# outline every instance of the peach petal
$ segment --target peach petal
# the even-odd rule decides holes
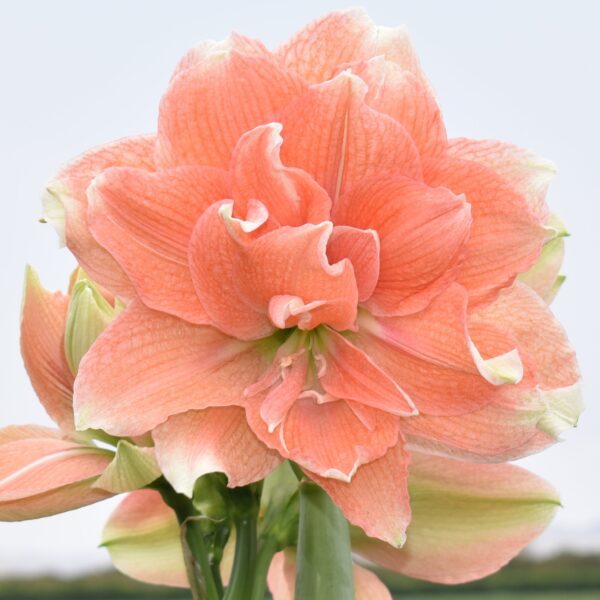
[[[530,208],[524,196],[513,189],[507,180],[491,169],[474,162],[449,157],[444,159],[429,159],[424,162],[425,179],[431,186],[445,186],[457,194],[464,194],[471,206],[473,222],[467,248],[467,257],[463,264],[457,280],[468,289],[472,303],[492,300],[502,288],[510,286],[518,273],[523,272],[530,268],[538,257],[546,234],[541,220]]]
[[[91,489],[91,485],[111,461],[112,454],[104,450],[59,439],[53,433],[51,437],[37,437],[17,439],[2,444],[2,462],[0,466],[0,520],[13,521],[37,518],[71,510],[103,499],[111,495],[105,492]]]
[[[73,377],[68,367],[64,351],[64,336],[69,298],[60,292],[51,293],[43,288],[35,271],[29,266],[26,271],[26,278],[21,320],[21,351],[26,369],[34,389],[49,416],[65,431],[72,431],[74,427],[72,397]]]
[[[180,530],[175,513],[163,501],[159,493],[153,490],[139,490],[127,495],[112,513],[104,529],[102,537],[102,546],[107,549],[114,565],[118,570],[132,578],[152,584],[186,588],[189,587],[181,543]]]
[[[559,502],[556,493],[549,484],[523,469],[509,464],[493,465],[473,464],[413,453],[410,467],[409,488],[411,498],[412,518],[407,534],[407,542],[401,550],[357,532],[352,547],[358,555],[381,566],[409,576],[445,584],[457,584],[487,576],[503,566],[544,530],[551,519]]]
[[[200,219],[194,231],[190,247],[190,261],[192,276],[199,298],[215,326],[227,333],[243,339],[255,339],[269,335],[275,329],[267,317],[270,308],[275,321],[280,324],[282,319],[287,326],[295,324],[307,329],[325,322],[339,329],[348,329],[354,326],[356,314],[357,292],[352,266],[347,260],[331,265],[326,257],[326,245],[332,229],[331,223],[309,224],[294,228],[284,226],[256,238],[239,239],[237,234],[231,235],[230,205],[222,204],[210,208]],[[288,323],[286,313],[297,313],[296,321]],[[283,298],[279,296],[290,296],[298,298]]]
[[[380,272],[376,288],[366,304],[373,313],[379,315],[401,315],[421,310],[451,283],[456,276],[464,257],[471,224],[470,207],[462,198],[443,188],[432,189],[421,183],[402,177],[387,177],[376,180],[366,180],[342,197],[334,207],[332,218],[336,224],[342,224],[363,229],[371,228],[376,230],[380,238]]]
[[[61,439],[65,436],[60,430],[36,425],[11,425],[6,427],[0,428],[0,445],[15,441],[26,439],[45,438],[52,438]]]
[[[179,62],[173,72],[171,80],[175,79],[177,75],[186,70],[210,65],[212,61],[218,60],[219,57],[223,57],[233,50],[245,55],[254,55],[261,56],[265,58],[273,58],[273,56],[260,40],[254,39],[232,31],[225,40],[219,41],[209,40],[200,43],[187,52]]]
[[[470,323],[472,327],[476,324],[491,323],[508,331],[514,336],[523,352],[533,361],[536,379],[542,389],[546,390],[573,385],[579,381],[580,376],[574,350],[569,342],[563,327],[553,315],[542,299],[526,285],[518,283],[508,289],[501,292],[496,301],[471,314]]]
[[[534,265],[527,271],[519,275],[517,280],[526,284],[532,289],[549,305],[552,301],[565,277],[560,275],[561,267],[564,259],[565,249],[564,239],[560,236],[545,243],[538,259]]]
[[[404,447],[404,442],[401,437],[399,442],[382,457],[359,467],[351,481],[346,482],[310,474],[311,478],[327,491],[333,501],[342,511],[345,517],[353,524],[361,528],[368,535],[382,540],[396,547],[401,547],[406,539],[406,531],[411,519],[411,511],[407,485],[409,456]]]
[[[350,400],[400,416],[410,416],[416,414],[415,406],[409,396],[362,351],[340,334],[332,330],[328,330],[319,337],[321,342],[313,351],[315,359],[319,359],[323,369],[319,374],[319,382],[327,392],[333,396]]]
[[[432,92],[423,78],[398,64],[389,60],[384,60],[384,56],[379,56],[357,66],[352,69],[369,86],[365,100],[373,109],[390,116],[402,124],[408,131],[422,155],[438,155],[446,149],[447,141],[445,128],[440,109]]]
[[[376,53],[376,28],[364,9],[356,8],[348,10],[331,12],[314,21],[294,35],[290,40],[277,49],[276,54],[282,58],[286,67],[298,73],[306,80],[312,83],[318,83],[332,78],[339,71],[339,65],[369,58]]]
[[[387,449],[395,445],[398,439],[398,418],[366,406],[362,408],[369,417],[367,425],[345,401],[332,399],[324,403],[319,402],[318,395],[307,392],[294,403],[281,425],[271,433],[260,415],[261,397],[257,396],[249,399],[246,409],[247,418],[250,426],[255,433],[267,446],[276,450],[285,458],[295,461],[303,467],[323,477],[334,478],[343,481],[350,481],[359,467],[384,455]]]
[[[172,415],[190,410],[210,407],[243,404],[243,390],[263,373],[269,363],[268,355],[261,347],[230,338],[211,327],[190,324],[171,316],[151,310],[134,300],[119,317],[98,339],[82,361],[76,382],[74,403],[77,426],[82,429],[90,427],[102,429],[115,435],[140,435],[152,429]]]
[[[228,168],[235,144],[244,132],[272,120],[277,111],[303,93],[305,87],[300,78],[278,66],[276,60],[267,56],[245,54],[236,49],[230,49],[223,52],[214,53],[211,60],[204,61],[195,67],[182,70],[172,81],[161,103],[158,128],[157,162],[161,168],[194,164]]]
[[[195,411],[191,411],[173,416],[154,430],[152,435],[156,446],[157,458],[162,471],[176,491],[192,497],[195,480],[206,473],[221,472],[227,474],[229,487],[243,486],[264,479],[280,462],[278,455],[260,442],[248,426],[243,408],[237,407],[219,407]]]
[[[265,307],[262,312],[244,302],[235,274],[236,270],[236,262],[240,261],[243,251],[238,244],[237,239],[233,237],[227,224],[231,222],[231,203],[221,203],[210,207],[199,219],[192,234],[189,249],[189,262],[192,280],[201,303],[214,325],[226,333],[241,339],[255,339],[267,336],[275,330],[268,318]]]
[[[259,199],[267,208],[271,218],[281,225],[297,226],[306,223],[318,223],[329,219],[330,207],[331,202],[327,193],[305,172],[300,169],[287,167],[282,164],[279,155],[282,138],[280,134],[282,126],[277,122],[257,127],[243,135],[238,142],[234,150],[230,172],[231,197],[235,199],[235,210],[245,214],[247,201],[251,199]]]
[[[286,107],[277,119],[283,124],[283,135],[282,158],[284,163],[306,170],[331,196],[334,206],[338,198],[361,180],[370,177],[379,177],[393,173],[417,179],[422,179],[420,160],[417,148],[405,128],[391,117],[375,111],[365,104],[366,86],[362,80],[346,70],[326,83],[311,86],[307,93]]]
[[[556,172],[556,166],[550,161],[538,156],[533,152],[508,143],[492,140],[474,140],[466,138],[456,138],[448,141],[448,152],[451,156],[461,159],[475,162],[490,168],[506,179],[513,189],[524,196],[534,214],[541,220],[545,220],[548,216],[548,209],[545,203],[545,196],[550,182]]]
[[[327,255],[331,263],[339,262],[345,258],[349,259],[353,267],[358,289],[358,300],[362,302],[368,300],[377,284],[380,270],[380,242],[377,232],[371,229],[364,230],[346,226],[335,226],[327,247]]]
[[[187,260],[188,245],[197,220],[207,207],[227,196],[225,171],[207,167],[180,167],[153,173],[137,169],[116,168],[108,170],[95,179],[89,193],[90,199],[89,217],[91,230],[98,241],[110,252],[127,274],[141,299],[148,307],[166,312],[191,322],[203,324],[209,321],[193,287]]]
[[[61,169],[48,188],[49,193],[63,206],[65,217],[65,232],[66,244],[76,257],[81,266],[92,279],[120,297],[129,298],[134,294],[131,284],[118,264],[112,257],[92,236],[87,223],[87,188],[95,177],[104,170],[116,166],[122,166],[153,170],[155,136],[141,136],[124,139],[92,149],[82,155]]]

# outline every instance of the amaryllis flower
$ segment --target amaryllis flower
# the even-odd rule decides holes
[[[104,331],[81,362],[73,390],[77,429],[100,429],[118,437],[152,433],[159,465],[174,489],[191,497],[197,477],[215,471],[226,473],[230,487],[262,480],[285,458],[295,462],[330,495],[350,522],[392,547],[404,544],[411,517],[408,483],[410,455],[438,475],[439,455],[477,462],[497,462],[517,458],[552,443],[561,430],[575,423],[579,412],[577,365],[564,333],[545,305],[558,284],[556,252],[543,250],[561,235],[543,199],[553,166],[529,152],[501,142],[447,139],[440,111],[404,29],[377,28],[361,10],[325,15],[272,53],[257,41],[233,33],[225,42],[201,44],[179,63],[161,102],[157,134],[122,140],[89,152],[59,172],[47,195],[47,218],[63,229],[66,243],[90,276],[128,305],[121,315]],[[520,548],[530,537],[510,537]],[[473,566],[472,578],[490,571]],[[480,467],[465,465],[466,479]]]
[[[119,441],[114,452],[107,443],[102,448],[95,443],[96,439],[107,441],[101,432],[77,432],[74,427],[72,400],[73,377],[80,359],[93,341],[115,314],[115,308],[88,279],[75,273],[70,295],[47,292],[32,269],[27,270],[21,329],[21,345],[24,361],[33,385],[45,409],[59,429],[33,425],[11,426],[0,429],[0,521],[12,521],[36,518],[75,509],[120,493],[145,486],[160,475],[151,447],[138,447],[126,440]]]

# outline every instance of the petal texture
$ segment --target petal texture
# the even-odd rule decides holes
[[[268,359],[260,348],[228,337],[211,327],[188,324],[181,320],[146,308],[138,302],[132,302],[116,321],[103,333],[82,361],[75,387],[75,407],[76,421],[79,428],[99,428],[116,435],[140,435],[150,430],[172,415],[192,409],[243,403],[243,389],[258,378],[268,364]]]
[[[477,465],[413,453],[409,482],[413,515],[408,531],[406,545],[399,549],[360,534],[356,535],[354,549],[359,555],[380,565],[412,577],[448,584],[455,584],[481,578],[498,570],[541,533],[551,519],[559,502],[555,491],[543,480],[518,467],[511,465]]]
[[[195,480],[206,473],[221,472],[227,474],[229,487],[243,486],[264,479],[280,462],[277,453],[269,449],[259,440],[248,426],[244,410],[239,407],[218,407],[197,411],[193,411],[173,416],[153,431],[158,460],[164,474],[176,491],[192,497]]]

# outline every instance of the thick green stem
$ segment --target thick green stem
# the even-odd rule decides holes
[[[252,589],[254,577],[254,569],[256,557],[257,535],[256,510],[253,510],[241,515],[235,519],[236,535],[236,543],[233,567],[229,584],[223,600],[248,600],[250,594]]]
[[[300,515],[297,557],[297,566],[295,596],[295,600],[354,600],[354,587],[349,529],[348,524],[340,511],[333,503],[325,491],[314,483],[305,480],[300,483]]]
[[[204,582],[206,600],[220,600],[220,596],[214,576],[213,569],[209,559],[208,551],[204,539],[204,534],[201,528],[200,522],[192,519],[184,520],[182,524],[185,531],[186,541],[194,559],[198,563]]]
[[[249,600],[264,600],[267,587],[267,578],[268,570],[274,555],[278,549],[278,541],[271,537],[267,537],[262,540],[256,559],[254,571],[254,582],[251,595],[249,596]]]

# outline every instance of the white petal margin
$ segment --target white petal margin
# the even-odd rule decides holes
[[[48,223],[56,230],[58,237],[60,247],[64,247],[66,243],[65,238],[65,225],[66,221],[65,212],[65,208],[61,197],[66,194],[65,187],[58,183],[48,185],[42,197],[42,222]]]
[[[483,359],[479,351],[473,342],[469,339],[469,348],[479,373],[490,383],[494,385],[517,384],[523,379],[523,365],[518,350],[514,349],[501,355],[496,356],[489,359]]]
[[[562,388],[540,392],[547,409],[544,415],[538,423],[538,428],[558,439],[563,432],[577,425],[579,417],[584,409],[581,390],[581,384],[578,382],[572,385]]]

